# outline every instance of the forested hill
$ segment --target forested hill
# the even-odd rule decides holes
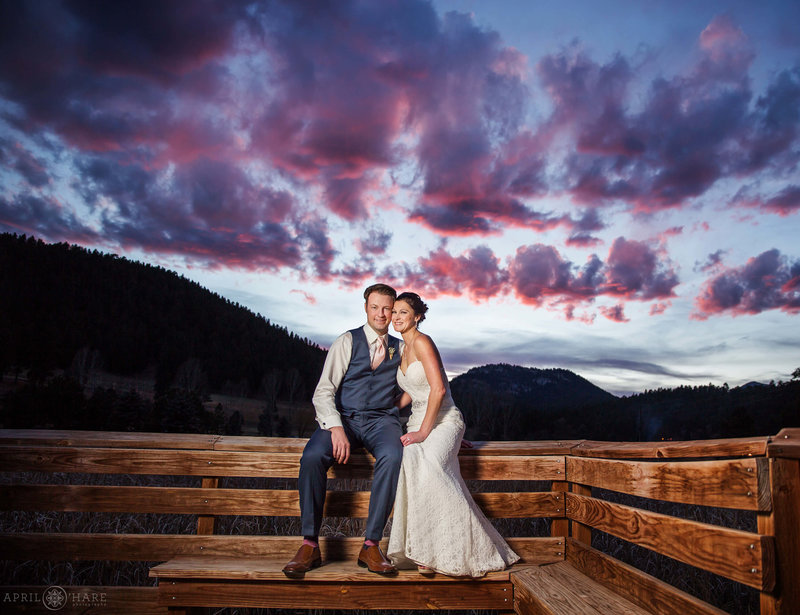
[[[543,369],[504,364],[493,364],[470,369],[452,380],[451,385],[454,400],[464,414],[471,437],[478,439],[519,439],[535,434],[543,434],[548,439],[557,420],[566,416],[577,417],[583,408],[603,403],[613,403],[617,398],[571,371],[564,369]]]
[[[30,237],[2,233],[0,243],[0,373],[14,367],[30,371],[31,379],[44,376],[54,369],[71,367],[79,353],[88,354],[106,370],[118,374],[135,374],[155,367],[156,391],[171,386],[180,367],[191,363],[195,375],[207,379],[207,388],[218,391],[228,383],[245,384],[249,394],[257,392],[265,375],[272,370],[297,370],[295,388],[313,390],[326,355],[323,349],[237,304],[231,302],[193,282],[166,269],[67,244],[48,244]]]
[[[531,440],[584,439],[619,441],[642,441],[706,439],[776,434],[781,428],[800,426],[800,376],[797,369],[792,381],[764,384],[752,383],[739,387],[704,385],[652,390],[627,397],[615,397],[568,370],[527,368],[501,364],[474,368],[452,380],[451,387],[455,402],[465,415],[468,437],[474,439]]]

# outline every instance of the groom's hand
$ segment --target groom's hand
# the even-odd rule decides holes
[[[336,462],[342,464],[346,464],[349,459],[350,451],[350,444],[343,428],[340,426],[330,427],[331,438],[333,447],[333,456]]]

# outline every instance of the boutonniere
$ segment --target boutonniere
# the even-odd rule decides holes
[[[393,347],[389,347],[388,350],[389,354],[389,358],[391,361],[395,352],[395,348]]]

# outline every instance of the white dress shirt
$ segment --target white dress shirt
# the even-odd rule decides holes
[[[328,352],[323,368],[321,376],[314,393],[312,400],[316,413],[316,420],[321,428],[330,430],[331,427],[342,426],[341,413],[336,409],[335,395],[349,366],[352,352],[352,334],[348,331],[334,340]],[[365,324],[363,328],[368,344],[371,362],[377,347],[377,342],[379,335],[369,324]]]

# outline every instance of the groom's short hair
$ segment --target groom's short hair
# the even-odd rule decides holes
[[[396,299],[397,293],[395,289],[388,285],[381,283],[376,283],[366,288],[364,292],[364,298],[366,302],[372,293],[376,293],[384,295],[389,296],[394,300]]]

